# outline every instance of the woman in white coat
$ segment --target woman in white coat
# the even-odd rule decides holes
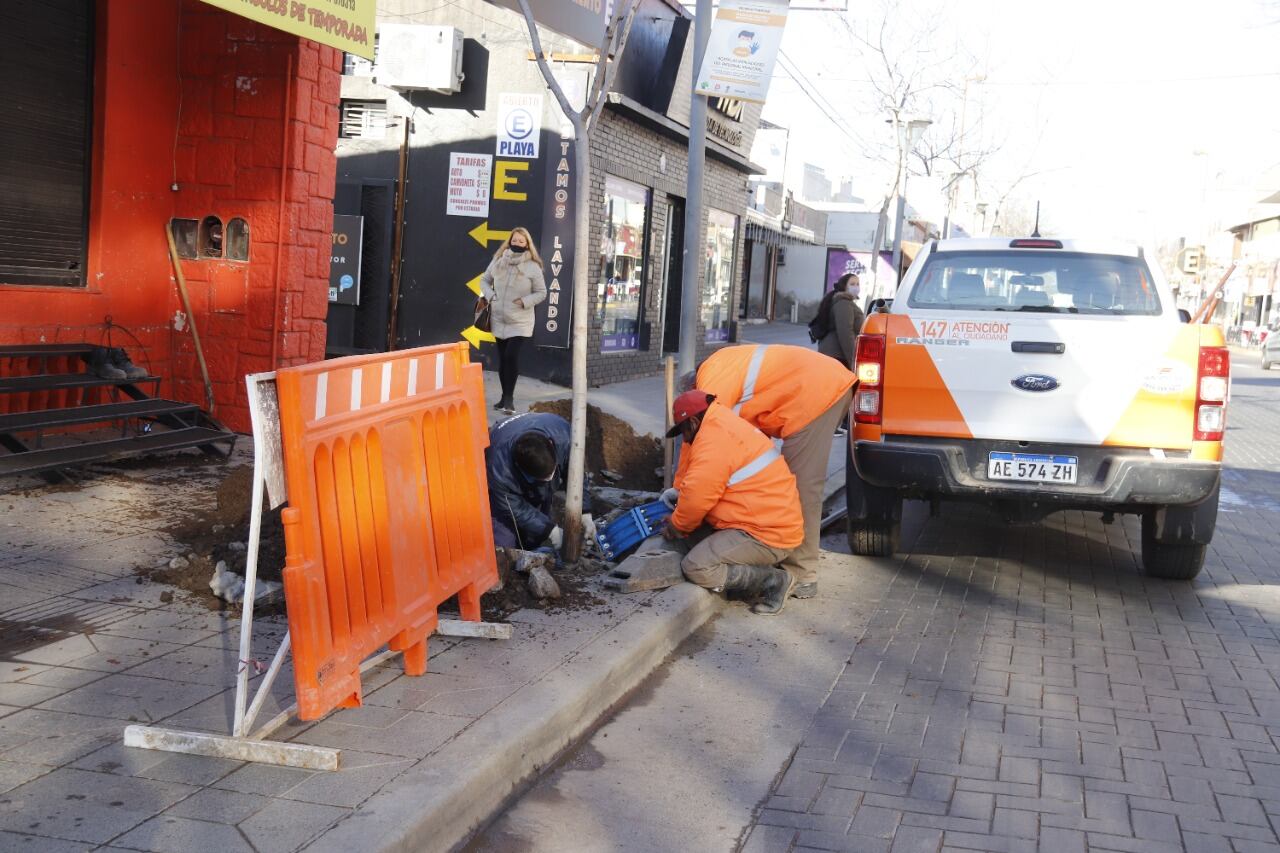
[[[482,297],[491,308],[491,330],[497,341],[501,398],[494,407],[510,414],[514,413],[513,393],[519,373],[519,356],[525,340],[532,336],[534,325],[534,306],[546,299],[543,264],[528,230],[518,226],[501,245],[482,277]]]

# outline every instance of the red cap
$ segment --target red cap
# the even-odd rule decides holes
[[[693,389],[680,394],[673,403],[673,426],[666,434],[668,438],[675,437],[679,432],[681,424],[687,419],[700,415],[706,411],[714,397],[701,390]]]

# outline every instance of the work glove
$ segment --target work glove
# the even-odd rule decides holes
[[[592,513],[584,513],[582,516],[582,528],[585,541],[589,547],[595,543],[597,533],[597,529]]]
[[[660,499],[668,508],[674,510],[678,501],[679,491],[674,488],[668,488],[661,494]]]
[[[555,526],[548,536],[547,540],[550,545],[558,551],[562,548],[563,542],[563,529],[559,526]]]

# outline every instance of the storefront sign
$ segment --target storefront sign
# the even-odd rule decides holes
[[[527,0],[535,21],[545,27],[570,38],[588,47],[597,47],[601,44],[607,25],[607,11],[612,7],[603,0]],[[518,0],[491,0],[494,4],[522,14]]]
[[[696,91],[702,95],[719,98],[733,98],[764,103],[780,46],[788,8],[788,0],[722,0],[717,11],[704,60],[698,74]]]
[[[535,160],[539,154],[539,141],[543,108],[543,97],[541,93],[529,94],[501,93],[499,101],[496,153],[500,157],[515,157]]]
[[[493,155],[451,152],[447,191],[446,215],[484,217],[489,216],[490,189]]]
[[[824,283],[824,293],[832,289],[835,282],[843,276],[851,273],[858,276],[862,285],[867,284],[866,277],[871,260],[871,253],[853,252],[842,249],[828,248],[827,254],[826,279]]]
[[[377,0],[202,0],[208,4],[277,29],[372,60],[374,56],[375,10]]]
[[[334,224],[331,237],[331,257],[328,301],[332,303],[359,306],[363,231],[363,215],[334,215]]]
[[[549,158],[546,165],[540,249],[544,259],[548,297],[535,308],[534,344],[539,347],[569,348],[574,289],[573,285],[576,205],[574,173],[575,153],[571,127],[562,127],[561,137],[554,142],[556,156]]]

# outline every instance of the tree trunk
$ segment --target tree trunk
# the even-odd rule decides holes
[[[590,185],[590,137],[580,121],[575,120],[575,169],[575,229],[572,332],[572,378],[571,445],[566,493],[563,556],[567,562],[576,562],[582,554],[583,534],[581,519],[584,499],[585,449],[587,418],[587,349],[589,333],[589,228],[592,195]]]

